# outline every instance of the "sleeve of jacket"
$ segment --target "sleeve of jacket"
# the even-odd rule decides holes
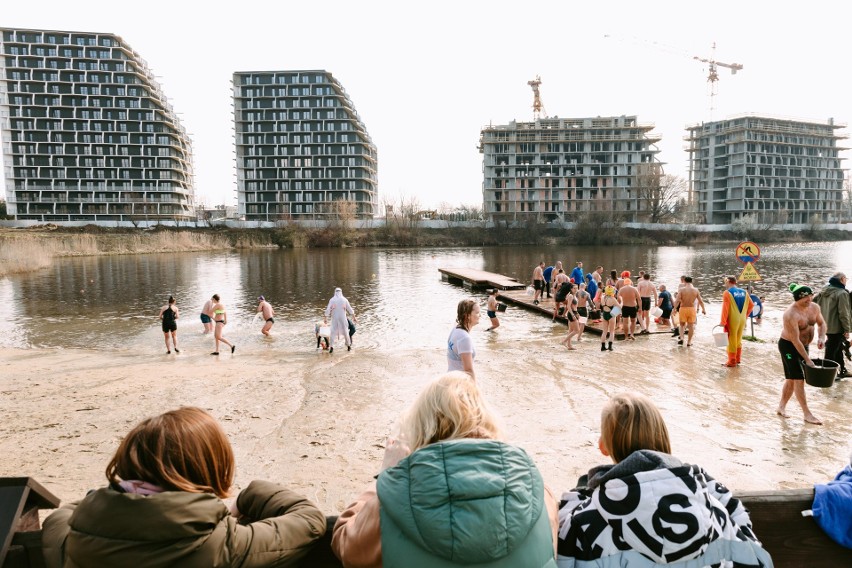
[[[839,300],[838,305],[838,309],[842,332],[852,332],[852,305],[852,296],[844,291],[843,295]]]
[[[726,289],[722,296],[722,311],[720,319],[720,324],[726,332],[728,331],[729,315],[730,305],[731,301],[730,294]]]
[[[254,480],[237,498],[237,507],[242,516],[241,523],[250,522],[238,525],[234,522],[230,546],[234,561],[232,565],[247,568],[270,566],[291,566],[308,552],[312,544],[324,534],[326,526],[325,516],[313,503],[304,497],[275,483]]]
[[[760,542],[753,531],[752,525],[748,511],[739,499],[735,498],[730,490],[724,485],[713,478],[708,474],[704,472],[707,482],[707,488],[710,494],[720,502],[726,509],[731,520],[740,532],[749,540]]]
[[[382,564],[380,518],[380,506],[374,482],[370,487],[357,498],[339,517],[334,527],[331,546],[334,553],[341,561],[345,568],[380,568]]]
[[[61,568],[64,564],[64,555],[65,541],[70,531],[69,521],[78,503],[71,503],[61,507],[49,515],[43,523],[42,530],[42,549],[46,567],[49,568]]]

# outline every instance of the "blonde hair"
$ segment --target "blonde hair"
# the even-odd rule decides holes
[[[495,418],[485,402],[476,384],[466,372],[453,371],[430,383],[423,392],[419,395],[403,420],[403,433],[406,437],[412,452],[427,445],[442,441],[469,438],[490,439],[498,439],[501,434]]]
[[[650,399],[638,393],[621,393],[612,397],[602,410],[601,419],[601,444],[615,463],[622,461],[635,451],[645,449],[671,454],[671,447],[667,427],[658,409]]]
[[[221,498],[228,497],[235,473],[235,462],[232,448],[224,431],[216,420],[202,409],[195,407],[183,407],[145,420],[136,426],[122,441],[106,469],[106,477],[112,483],[117,483],[121,480],[137,480],[149,482],[169,491],[182,491],[194,493],[212,493]]]

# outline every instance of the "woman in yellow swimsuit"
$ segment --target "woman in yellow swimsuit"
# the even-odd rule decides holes
[[[235,345],[226,340],[222,335],[224,327],[227,323],[227,316],[225,308],[220,302],[219,294],[214,294],[212,298],[216,302],[212,308],[215,331],[214,329],[215,349],[210,355],[219,355],[219,343],[221,342],[231,347],[231,353],[234,353],[235,349]]]

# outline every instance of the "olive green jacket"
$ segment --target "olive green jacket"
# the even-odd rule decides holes
[[[315,505],[300,495],[273,483],[254,480],[237,498],[237,508],[243,516],[240,521],[230,515],[227,506],[215,495],[172,491],[147,496],[120,492],[110,488],[92,491],[82,501],[61,507],[44,521],[42,540],[47,568],[173,567],[189,568],[238,567],[243,568],[292,566],[307,553],[313,542],[325,534],[326,518]]]

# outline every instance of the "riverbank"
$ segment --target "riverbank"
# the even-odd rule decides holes
[[[223,425],[236,451],[238,488],[257,478],[281,481],[313,498],[329,514],[336,514],[369,482],[380,466],[384,444],[401,411],[409,406],[425,384],[446,370],[445,350],[438,341],[429,346],[416,343],[375,346],[369,329],[361,329],[354,349],[329,355],[284,334],[269,342],[242,337],[235,355],[209,356],[211,338],[195,331],[183,332],[181,355],[164,355],[153,332],[150,349],[89,350],[77,349],[0,349],[0,393],[4,418],[0,425],[0,476],[33,476],[65,501],[80,498],[87,490],[104,485],[104,468],[123,435],[143,418],[183,405],[197,405],[210,411]],[[557,346],[562,333],[513,341],[510,329],[487,334],[477,328],[477,382],[501,419],[506,439],[525,448],[536,461],[546,480],[557,492],[570,488],[588,468],[606,461],[597,451],[600,409],[611,394],[626,390],[639,391],[656,400],[667,420],[675,455],[688,463],[697,463],[734,490],[804,488],[830,480],[848,459],[852,427],[847,419],[851,385],[844,381],[830,389],[807,388],[811,409],[825,421],[824,427],[805,424],[795,401],[790,401],[788,420],[775,415],[783,375],[774,342],[747,345],[743,367],[731,370],[720,365],[724,355],[703,335],[692,348],[677,347],[671,338],[645,336],[634,342],[618,342],[614,352],[601,353],[590,335],[570,354]]]
[[[711,233],[685,230],[656,230],[625,228],[600,230],[596,227],[578,225],[571,229],[556,229],[542,225],[532,225],[522,228],[490,227],[448,227],[437,229],[392,225],[356,229],[343,224],[332,224],[323,228],[307,227],[295,224],[276,228],[175,228],[157,227],[150,229],[100,227],[92,225],[81,227],[61,227],[49,225],[18,229],[0,228],[0,276],[37,270],[49,266],[53,258],[67,257],[274,248],[405,247],[421,247],[434,248],[535,245],[539,246],[614,245],[695,245],[747,239],[767,243],[849,240],[850,233],[839,230],[778,231],[774,230],[756,231],[746,234],[733,231]]]

